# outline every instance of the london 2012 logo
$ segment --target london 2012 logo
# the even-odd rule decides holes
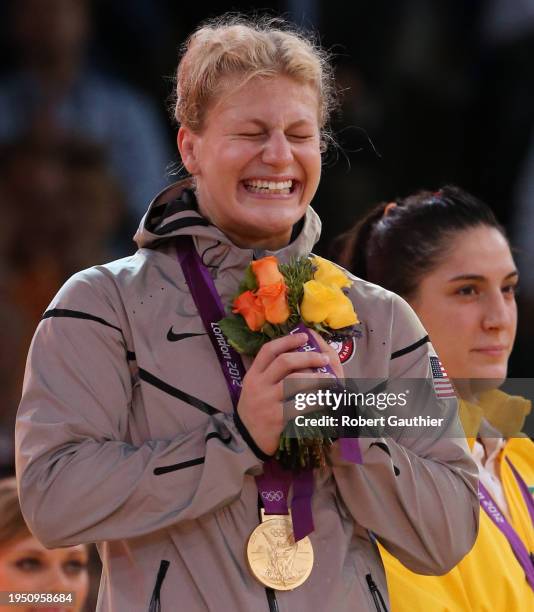
[[[348,338],[339,338],[329,339],[328,340],[329,345],[337,352],[339,358],[342,365],[350,361],[353,357],[356,351],[356,338],[352,337]]]

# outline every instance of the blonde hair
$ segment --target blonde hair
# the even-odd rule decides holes
[[[177,69],[174,114],[176,121],[197,133],[203,129],[203,123],[210,105],[220,95],[223,80],[229,77],[239,77],[242,85],[255,77],[270,77],[281,75],[292,78],[299,82],[311,85],[317,91],[319,106],[319,124],[324,138],[328,135],[325,129],[335,103],[335,94],[333,73],[328,54],[310,38],[294,30],[284,20],[269,18],[249,18],[233,15],[227,15],[208,22],[195,31],[184,44],[182,57]]]
[[[0,546],[6,542],[13,540],[20,536],[31,535],[26,525],[21,512],[18,496],[16,482],[16,478],[6,478],[0,480]]]

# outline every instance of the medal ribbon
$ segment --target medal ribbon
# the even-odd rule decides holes
[[[511,468],[514,475],[519,486],[525,501],[533,526],[534,524],[534,499],[527,485],[518,472],[515,467],[512,463],[509,458],[505,458],[507,462]]]
[[[267,515],[288,515],[288,507],[287,503],[289,490],[292,483],[292,473],[287,470],[282,469],[278,462],[274,461],[269,461],[264,464],[264,470],[262,475],[256,477],[259,492]]]
[[[240,355],[227,341],[216,323],[226,316],[223,304],[212,279],[208,269],[202,262],[189,236],[182,236],[177,239],[176,252],[187,284],[210,340],[217,355],[230,393],[234,410],[237,409],[243,379],[246,371]]]
[[[501,512],[487,490],[481,482],[479,482],[478,496],[482,507],[488,516],[507,539],[518,561],[524,570],[527,581],[534,591],[534,562],[526,547],[506,518]]]
[[[223,304],[208,269],[202,262],[189,236],[181,236],[176,239],[176,250],[178,259],[191,294],[217,356],[227,384],[235,412],[239,400],[242,384],[246,371],[240,355],[226,340],[217,322],[226,316]],[[311,500],[313,493],[313,470],[304,470],[294,474],[284,469],[274,459],[264,463],[264,474],[255,478],[267,514],[288,514],[287,500],[289,488],[293,483],[292,516],[295,541],[299,541],[314,530],[311,508]]]

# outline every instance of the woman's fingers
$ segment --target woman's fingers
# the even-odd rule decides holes
[[[339,390],[340,388],[337,379],[330,374],[303,372],[298,372],[288,375],[282,383],[282,395],[284,402],[299,393],[313,393],[321,389]]]
[[[314,351],[298,352],[284,353],[276,357],[267,368],[264,372],[266,380],[272,384],[277,384],[293,373],[323,367],[329,364],[330,358],[328,355]]]
[[[297,333],[299,334],[288,335],[271,341],[265,344],[260,350],[255,358],[251,368],[258,372],[264,372],[279,355],[289,352],[294,351],[306,343],[307,337],[305,333]]]
[[[260,350],[254,361],[252,368],[258,373],[266,372],[268,382],[277,383],[293,372],[297,371],[312,370],[329,364],[338,378],[343,378],[343,370],[336,352],[319,334],[310,330],[320,347],[321,352],[313,351],[298,351],[297,349],[307,343],[307,335],[303,333],[285,336],[266,343]]]
[[[331,397],[326,398],[324,391],[330,391],[335,394],[340,392],[341,388],[337,378],[330,374],[323,374],[303,372],[298,372],[287,376],[282,385],[284,416],[284,423],[292,419],[301,414],[311,413],[321,410],[327,410],[331,409]],[[299,400],[298,408],[295,400]]]

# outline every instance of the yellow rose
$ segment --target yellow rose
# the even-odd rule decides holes
[[[301,304],[301,314],[304,320],[311,323],[324,323],[333,329],[338,329],[352,325],[354,325],[359,322],[350,299],[345,295],[339,287],[332,286],[328,286],[315,280],[307,281],[303,286],[304,294]]]
[[[322,257],[314,256],[312,259],[312,263],[317,269],[314,274],[314,279],[317,281],[326,285],[332,285],[341,288],[352,286],[352,282],[341,269]]]
[[[337,292],[337,297],[335,305],[330,312],[325,320],[326,325],[333,329],[339,329],[360,323],[359,321],[351,301],[338,287]]]
[[[336,296],[334,288],[325,285],[315,280],[311,280],[303,284],[304,295],[300,306],[302,318],[306,321],[312,323],[319,323],[324,321],[331,311],[332,307],[336,300]]]

